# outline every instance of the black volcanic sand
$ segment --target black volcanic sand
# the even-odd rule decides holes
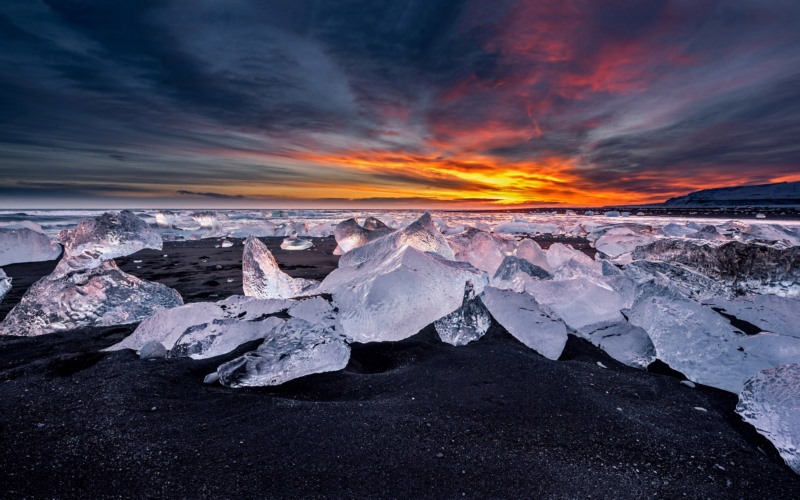
[[[459,348],[439,342],[431,326],[409,339],[394,343],[354,345],[351,361],[343,371],[309,376],[275,388],[231,389],[202,383],[203,377],[225,361],[256,347],[257,341],[212,360],[167,359],[141,362],[133,351],[99,352],[134,331],[132,326],[90,328],[32,338],[0,337],[0,497],[92,498],[97,497],[395,497],[594,498],[687,497],[797,498],[800,494],[800,478],[784,465],[772,446],[734,413],[737,396],[706,387],[688,388],[673,377],[626,368],[586,342],[571,336],[561,361],[549,361],[524,346],[495,324],[480,341]],[[119,261],[123,270],[176,287],[189,301],[241,293],[239,240],[231,249],[214,248],[215,239],[196,242],[168,243],[161,252],[144,251]],[[336,265],[336,258],[318,250],[332,241],[318,241],[317,251],[277,252],[278,239],[266,239],[278,262],[292,275],[321,278]],[[6,266],[15,279],[34,268]],[[53,264],[39,263],[43,275]]]

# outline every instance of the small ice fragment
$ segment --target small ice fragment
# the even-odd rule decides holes
[[[603,362],[597,361],[596,363],[600,368],[607,369],[607,366],[602,363]]]
[[[470,342],[477,340],[485,334],[492,323],[488,312],[482,302],[476,298],[473,283],[467,280],[465,287],[463,303],[461,307],[444,317],[434,322],[434,326],[441,340],[454,346],[465,345]]]
[[[223,248],[228,248],[233,246],[233,242],[229,240],[225,239],[227,240],[222,241],[221,246]]]
[[[1,302],[6,293],[10,290],[12,278],[7,276],[1,268],[0,270],[0,302]]]
[[[680,384],[684,385],[690,388],[695,388],[696,386],[696,384],[691,381],[687,380],[684,380],[680,381]]]
[[[211,373],[204,377],[203,383],[206,384],[213,384],[218,382],[220,378],[218,372],[217,373],[216,371]]]
[[[245,295],[262,299],[279,298],[288,298],[307,293],[318,285],[316,281],[299,278],[293,278],[281,271],[274,257],[264,243],[250,235],[246,240],[242,259],[243,281],[243,287]]]
[[[135,260],[132,262],[137,263],[142,263],[142,260]]]
[[[156,341],[149,341],[142,346],[139,351],[139,355],[140,359],[145,360],[166,358],[168,353],[166,348],[160,342]]]
[[[697,406],[693,408],[698,411],[707,412],[708,410],[702,407]]]
[[[288,250],[304,250],[312,247],[314,243],[309,240],[299,238],[296,232],[292,232],[291,235],[283,240],[280,246],[281,249]]]

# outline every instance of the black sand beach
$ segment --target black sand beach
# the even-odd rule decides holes
[[[353,345],[352,359],[344,371],[306,377],[275,388],[229,389],[201,381],[221,363],[255,347],[255,343],[212,360],[167,359],[141,362],[133,351],[103,353],[98,351],[123,339],[135,326],[83,329],[35,338],[0,338],[0,497],[13,498],[177,497],[448,498],[636,498],[647,497],[730,498],[795,498],[800,496],[800,478],[784,465],[772,446],[734,413],[737,396],[707,387],[688,388],[675,377],[626,368],[583,340],[571,337],[560,361],[550,361],[531,351],[495,324],[481,341],[458,348],[440,342],[431,327],[400,343]],[[217,300],[241,292],[241,240],[229,248],[215,248],[219,240],[167,243],[163,251],[144,251],[117,261],[124,271],[177,288],[187,302]],[[336,266],[333,238],[315,240],[315,249],[298,252],[280,251],[280,238],[264,239],[284,270],[292,276],[321,279]],[[55,262],[6,266],[5,271],[14,278],[14,287],[0,307],[0,319],[35,279],[50,272]]]

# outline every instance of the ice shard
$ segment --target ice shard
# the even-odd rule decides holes
[[[710,308],[684,297],[679,291],[651,283],[642,286],[634,305],[625,312],[630,323],[646,330],[656,349],[657,357],[693,381],[739,394],[746,379],[763,369],[796,361],[800,356],[800,338],[769,333],[747,335],[733,327],[728,320]]]
[[[729,299],[714,297],[707,302],[710,306],[736,318],[747,322],[757,327],[762,331],[800,338],[800,298],[784,297],[773,295],[757,295],[753,296],[746,296]]]
[[[29,228],[0,228],[0,266],[17,263],[46,261],[55,259],[61,254],[61,247],[52,241],[47,235]]]
[[[242,260],[243,280],[243,287],[245,295],[263,299],[276,299],[289,298],[308,293],[318,285],[317,281],[299,278],[293,278],[281,271],[274,257],[265,244],[253,236],[249,236],[245,241]]]
[[[474,228],[468,228],[463,232],[446,238],[455,255],[455,259],[463,262],[467,262],[477,269],[485,271],[491,276],[495,273],[507,254],[513,252],[513,241],[506,240]]]
[[[647,332],[642,328],[630,324],[625,321],[621,321],[597,326],[590,331],[583,334],[582,336],[604,351],[614,359],[634,368],[644,369],[656,359],[656,350]]]
[[[540,354],[552,360],[558,359],[562,353],[567,340],[567,330],[563,322],[553,319],[542,310],[534,298],[528,294],[486,287],[481,299],[493,318],[513,336],[529,347],[535,350]]]
[[[455,346],[459,346],[477,340],[485,334],[491,324],[491,319],[488,312],[483,304],[475,295],[474,285],[468,281],[465,286],[464,297],[461,307],[446,316],[434,322],[434,327],[442,341]]]
[[[546,271],[550,272],[551,270],[544,250],[534,240],[525,238],[520,242],[515,251],[515,255]]]
[[[663,239],[642,247],[638,247],[633,253],[633,258],[681,264],[716,280],[720,281],[734,293],[739,295],[762,294],[772,294],[791,297],[800,297],[800,247],[778,248],[732,241],[718,246],[711,244],[699,244],[693,241],[672,239]]]
[[[217,371],[221,384],[231,387],[260,386],[270,386],[279,385],[297,378],[316,373],[341,370],[347,365],[350,355],[350,348],[334,327],[326,324],[311,323],[305,320],[293,318],[269,332],[264,342],[255,350],[220,366]]]
[[[338,318],[342,334],[351,340],[361,342],[401,340],[417,333],[423,328],[459,308],[462,304],[466,282],[472,282],[478,295],[487,283],[486,274],[465,263],[446,260],[434,254],[425,253],[411,246],[402,245],[388,255],[382,254],[366,261],[362,265],[340,267],[327,276],[318,289],[322,293],[331,293],[340,312]],[[376,241],[351,251],[346,256],[380,242]]]
[[[20,302],[8,315],[0,326],[0,334],[8,335],[33,336],[88,326],[105,326],[138,322],[162,309],[176,307],[183,303],[178,292],[161,284],[144,281],[121,271],[113,261],[105,261],[98,266],[61,275],[54,273],[43,278],[32,285]]]
[[[758,432],[771,441],[785,462],[795,473],[800,474],[800,364],[795,363],[769,368],[761,371],[747,381],[739,395],[739,400],[735,411],[740,414],[744,420],[754,426]]]
[[[602,275],[602,265],[599,261],[595,261],[582,252],[575,250],[572,246],[559,243],[555,243],[549,247],[546,253],[546,258],[551,271],[556,279],[565,279],[584,276],[597,276]]]
[[[432,220],[430,214],[427,213],[406,227],[371,241],[363,245],[353,249],[344,254],[339,261],[339,267],[357,266],[371,259],[382,260],[386,259],[403,247],[411,247],[421,252],[433,253],[447,260],[454,260],[455,256],[445,238],[439,231]]]
[[[358,224],[357,220],[353,218],[341,222],[334,228],[334,235],[338,245],[342,253],[348,252],[369,242],[393,232],[393,230],[384,224],[378,219],[370,217],[365,222],[364,228]]]
[[[624,317],[620,311],[631,306],[635,296],[634,282],[622,276],[604,278],[591,278],[582,277],[563,280],[532,281],[525,284],[525,291],[533,296],[539,304],[554,316],[560,318],[568,326],[578,332],[589,332],[597,325],[624,321]]]
[[[100,265],[107,260],[129,255],[145,248],[161,249],[163,244],[161,237],[145,222],[127,209],[117,213],[106,213],[97,217],[81,220],[75,229],[62,231],[57,239],[64,245],[64,256],[52,274],[56,276],[64,276],[75,270],[88,270]]]
[[[284,239],[280,245],[281,249],[288,250],[304,250],[313,247],[313,242],[305,239],[299,238],[297,233],[293,232],[290,236]]]
[[[0,301],[1,303],[4,297],[11,287],[11,283],[12,279],[6,275],[4,271],[0,268]]]
[[[527,282],[553,278],[550,273],[538,266],[531,263],[527,260],[514,256],[506,256],[491,279],[490,283],[493,287],[506,290],[512,290],[516,292],[523,292]]]
[[[655,262],[640,260],[625,265],[623,273],[640,285],[651,281],[660,285],[677,289],[685,296],[694,300],[704,300],[714,298],[722,298],[731,296],[732,290],[719,282],[681,264],[673,264],[666,262]]]
[[[613,259],[621,257],[634,251],[637,247],[649,244],[653,242],[655,238],[649,234],[640,231],[634,227],[627,226],[623,227],[613,227],[603,232],[594,242],[594,247],[608,257]]]

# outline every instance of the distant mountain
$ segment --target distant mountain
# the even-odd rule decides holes
[[[671,198],[663,204],[667,206],[682,207],[698,207],[753,206],[786,206],[791,205],[800,206],[800,181],[796,182],[786,182],[771,184],[739,186],[709,189],[693,192],[684,196]]]

